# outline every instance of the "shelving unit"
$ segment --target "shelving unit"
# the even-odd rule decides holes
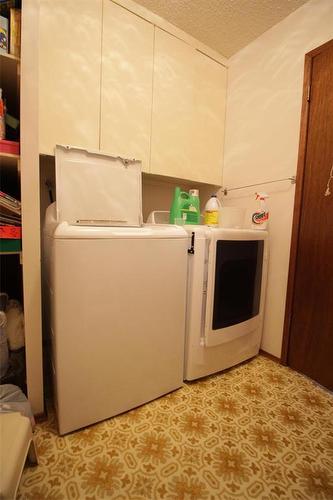
[[[1,287],[0,291],[8,294],[9,298],[17,300],[23,305],[23,277],[21,243],[21,239],[0,239],[1,279]],[[0,86],[2,89],[2,97],[6,99],[6,103],[7,111],[16,118],[20,118],[20,88],[21,84],[20,73],[20,67],[21,63],[20,58],[9,54],[0,54]],[[21,200],[20,159],[20,155],[0,151],[0,190],[17,199]],[[25,367],[25,348],[18,349],[20,350],[10,352],[10,360],[9,367],[6,374],[1,378],[1,383],[12,383],[19,386],[25,391],[27,390]],[[19,138],[12,134],[6,134],[5,140],[10,140],[19,141]]]

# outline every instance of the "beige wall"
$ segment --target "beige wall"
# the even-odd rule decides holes
[[[239,52],[229,60],[226,134],[223,185],[231,188],[248,184],[287,177],[296,174],[302,90],[304,57],[305,53],[333,38],[333,0],[311,0],[281,22]],[[231,192],[224,200],[225,205],[234,205],[255,208],[253,199],[255,190],[268,192],[271,218],[270,225],[270,259],[262,349],[276,356],[280,356],[281,349],[289,255],[294,191],[294,187],[288,181],[275,184]]]

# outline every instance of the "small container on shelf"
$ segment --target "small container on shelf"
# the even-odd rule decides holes
[[[205,206],[204,217],[204,223],[209,226],[212,227],[217,227],[219,222],[219,212],[221,208],[221,204],[219,200],[218,199],[216,194],[212,194],[210,198],[207,202]]]
[[[5,253],[20,252],[21,248],[21,202],[4,192],[0,191],[0,251]]]
[[[8,154],[19,155],[20,151],[20,144],[19,142],[4,140],[0,140],[0,154],[3,153]]]
[[[8,52],[8,20],[5,16],[0,16],[0,53],[3,54],[7,54]]]
[[[9,53],[16,57],[20,57],[21,39],[21,9],[15,8],[10,8],[10,28],[9,49]]]
[[[0,239],[11,239],[16,240],[21,239],[21,228],[20,226],[10,225],[2,225],[0,221]]]
[[[20,253],[21,251],[21,239],[2,239],[1,237],[0,242],[0,253]]]
[[[1,140],[5,139],[6,129],[5,120],[6,110],[4,100],[2,94],[2,88],[0,88],[0,140]]]

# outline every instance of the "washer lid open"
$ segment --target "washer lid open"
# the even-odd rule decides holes
[[[125,159],[120,157],[112,156],[99,152],[91,152],[77,147],[57,145],[55,149],[56,161],[57,222],[66,222],[71,225],[114,226],[123,226],[138,227],[142,225],[142,205],[141,162],[134,159]]]

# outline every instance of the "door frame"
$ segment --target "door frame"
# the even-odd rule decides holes
[[[305,54],[303,90],[301,116],[297,171],[296,177],[297,179],[295,195],[291,242],[288,280],[283,334],[281,358],[281,364],[288,365],[288,357],[292,315],[294,301],[295,281],[297,262],[297,257],[299,242],[300,223],[303,203],[303,193],[305,173],[307,146],[310,102],[311,96],[311,86],[313,58],[333,45],[333,39]]]

